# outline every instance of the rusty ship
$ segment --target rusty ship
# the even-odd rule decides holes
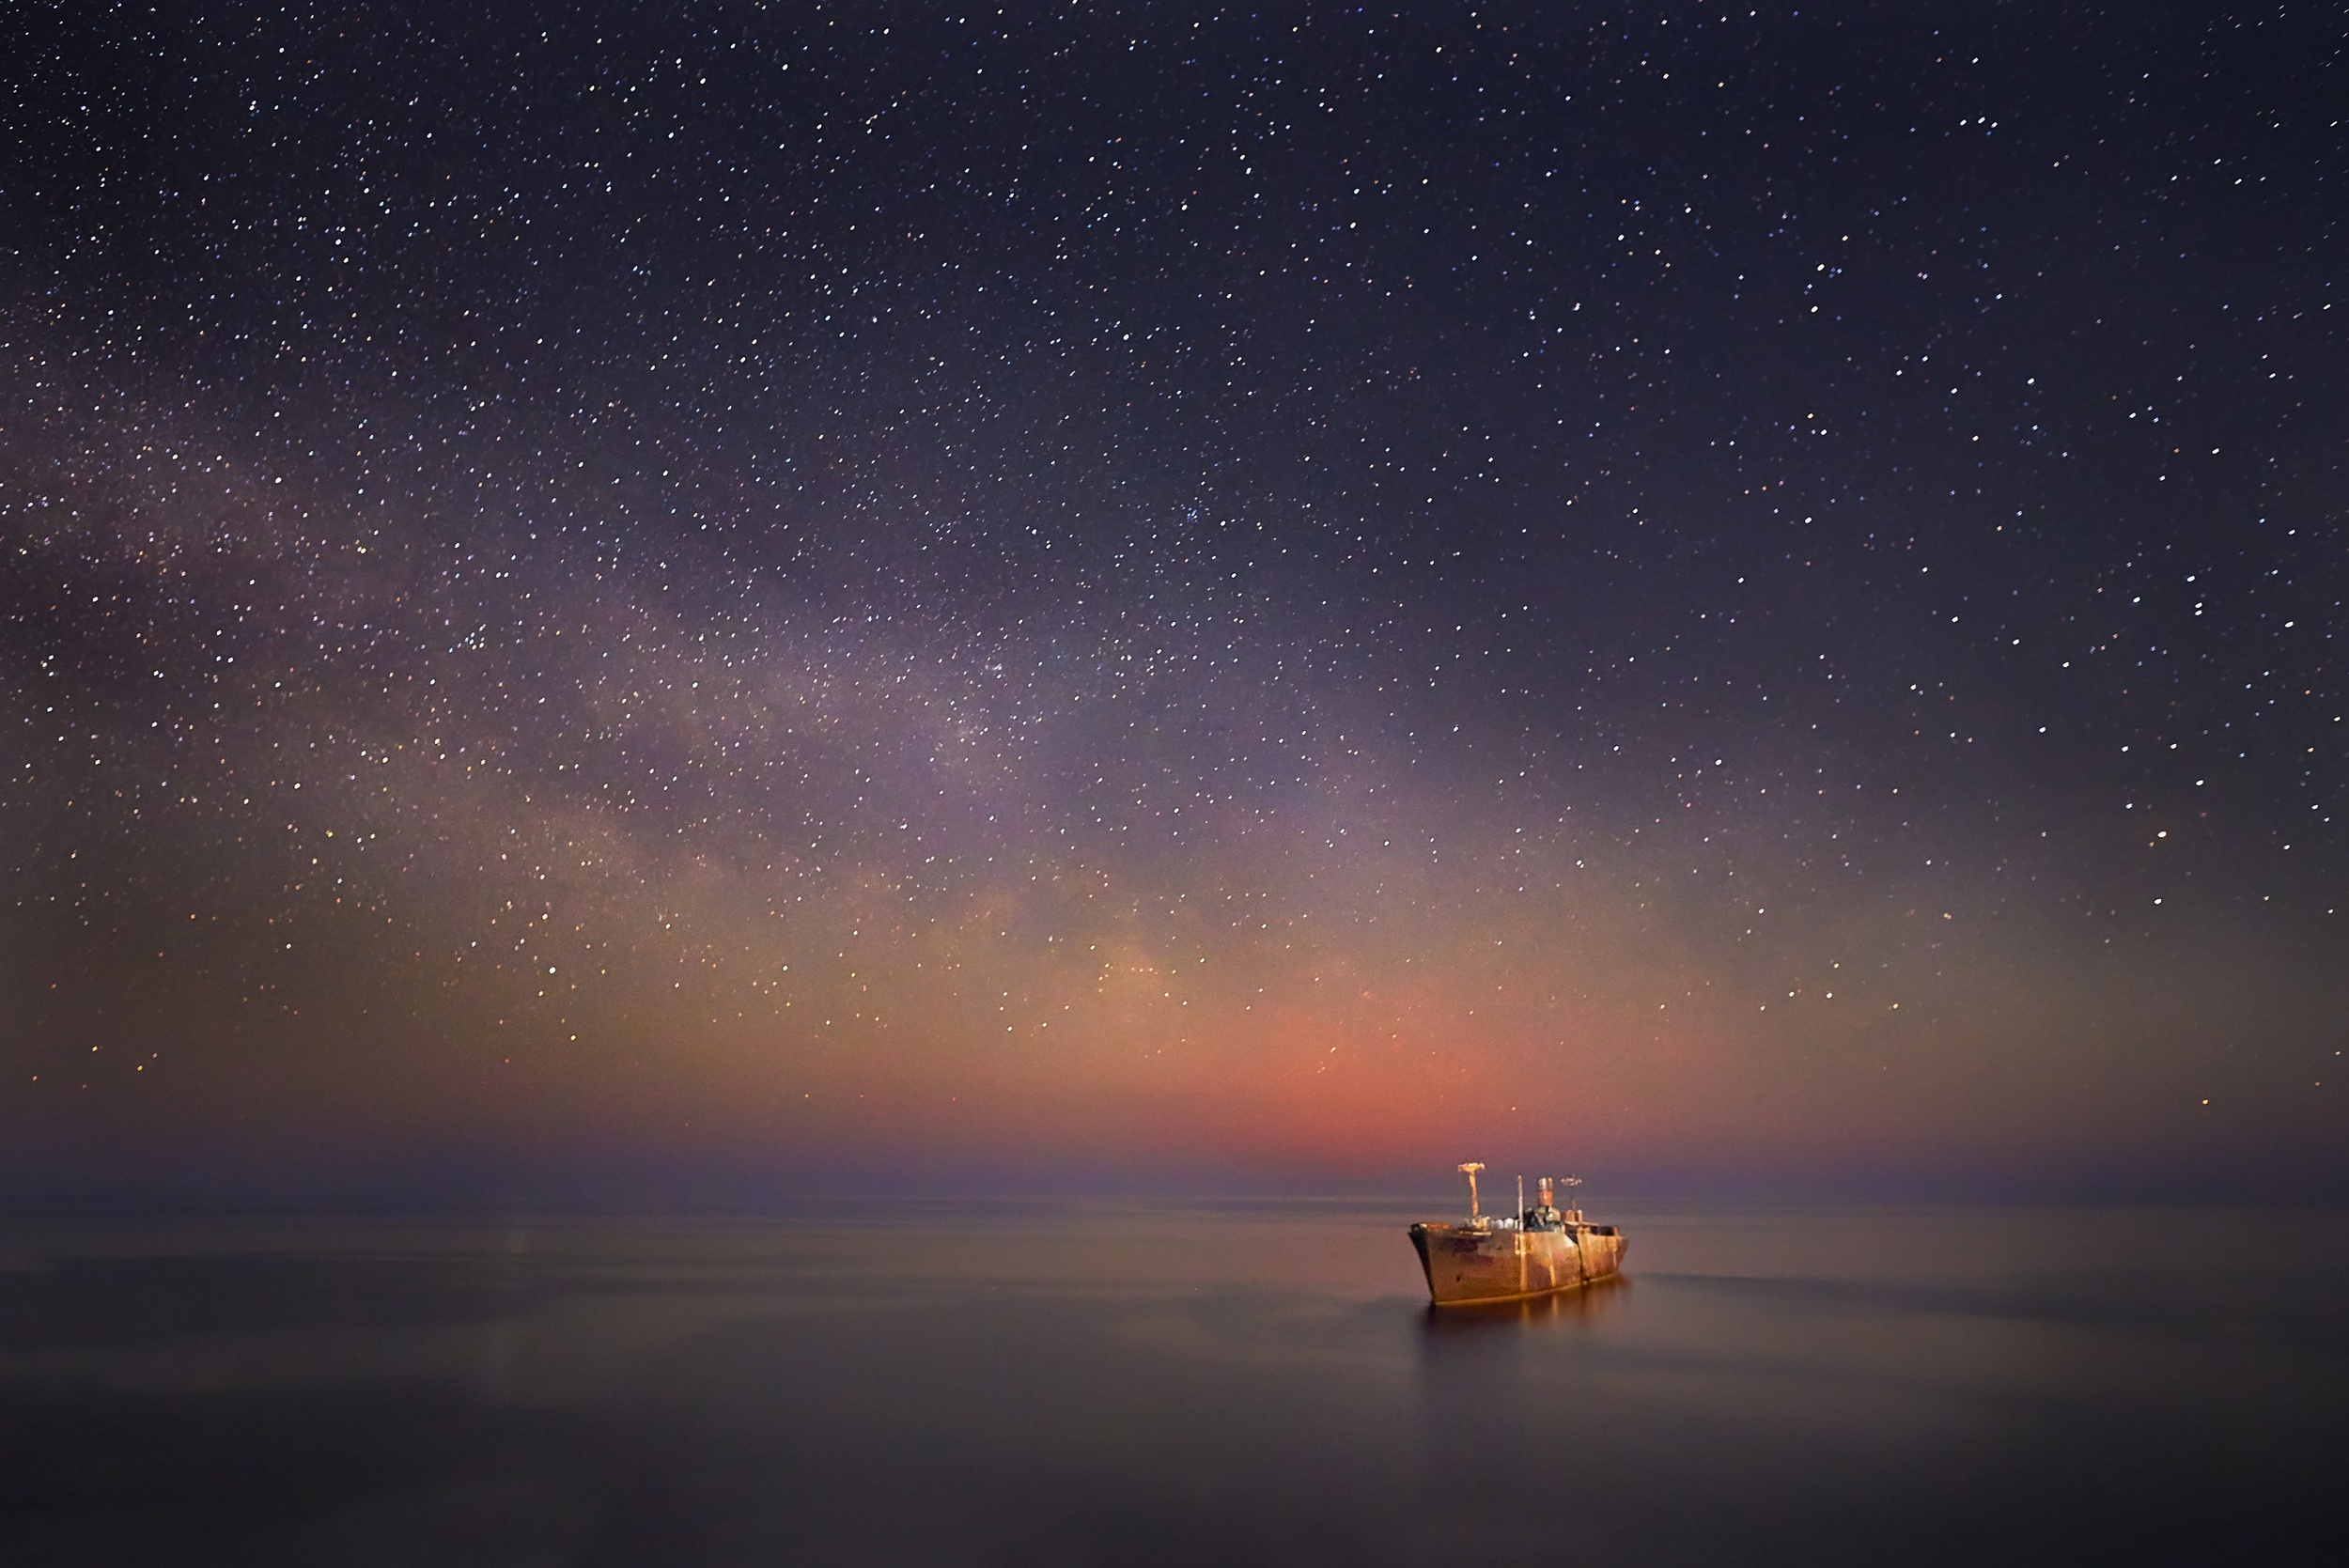
[[[1589,1223],[1579,1207],[1557,1208],[1552,1178],[1539,1178],[1536,1203],[1530,1207],[1523,1202],[1523,1177],[1518,1180],[1518,1213],[1515,1219],[1482,1214],[1475,1177],[1484,1165],[1470,1161],[1458,1167],[1469,1184],[1470,1214],[1464,1220],[1414,1222],[1408,1234],[1426,1278],[1433,1304],[1438,1307],[1527,1298],[1577,1288],[1618,1274],[1628,1243],[1615,1226]],[[1581,1183],[1569,1175],[1563,1183],[1569,1188]]]

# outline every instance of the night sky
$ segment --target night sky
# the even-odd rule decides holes
[[[972,1186],[1440,1187],[1455,1160],[1584,1172],[1593,1188],[2327,1197],[2349,1190],[2344,440],[2349,433],[2349,61],[2337,8],[1964,4],[1784,7],[28,6],[0,68],[0,1182],[12,1189],[583,1195],[776,1192],[902,1175]]]

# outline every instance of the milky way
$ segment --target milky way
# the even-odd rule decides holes
[[[2343,44],[2326,16],[1948,7],[1637,9],[710,7],[555,13],[55,9],[10,53],[1,577],[8,1179],[563,1188],[591,1179],[783,1181],[837,1166],[1177,1181],[1372,1180],[1468,1156],[1576,1158],[1635,1181],[1785,1179],[2156,1191],[2213,1181],[2304,1193],[2342,1178],[2342,474]]]

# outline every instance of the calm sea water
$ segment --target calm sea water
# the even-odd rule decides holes
[[[1625,1281],[1529,1308],[1431,1315],[1402,1227],[1414,1207],[1330,1203],[996,1207],[754,1222],[8,1221],[0,1226],[0,1562],[33,1564],[749,1564],[2108,1563],[2349,1562],[2349,1216],[2272,1212],[1607,1210],[1633,1238]]]

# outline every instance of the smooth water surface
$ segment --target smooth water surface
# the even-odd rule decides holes
[[[1432,1314],[1392,1203],[999,1206],[768,1221],[10,1220],[0,1231],[0,1562],[56,1564],[915,1564],[2250,1562],[2349,1561],[2340,1480],[2349,1469],[2349,1218],[2332,1214],[2043,1210],[1607,1211],[1632,1237],[1624,1281],[1529,1306]]]

